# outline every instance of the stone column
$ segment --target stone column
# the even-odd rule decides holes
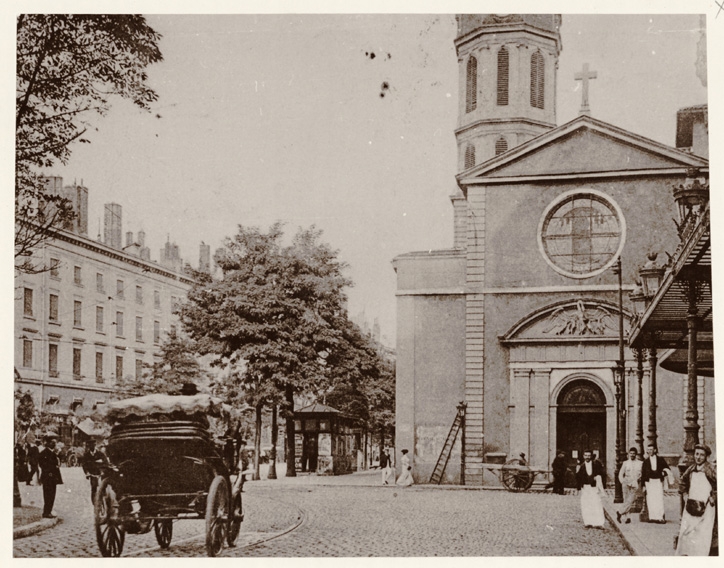
[[[534,369],[530,389],[531,404],[534,408],[530,421],[530,445],[529,464],[536,467],[548,467],[550,438],[549,433],[550,394],[550,379],[551,369]]]

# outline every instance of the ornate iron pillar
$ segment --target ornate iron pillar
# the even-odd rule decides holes
[[[643,456],[644,452],[643,425],[643,388],[644,368],[643,361],[644,357],[642,348],[635,349],[637,364],[637,394],[635,442],[637,448],[640,455]]]
[[[689,284],[688,297],[689,303],[687,317],[688,341],[687,388],[687,405],[684,428],[685,432],[684,454],[678,468],[687,467],[694,463],[693,457],[695,445],[699,443],[698,387],[697,337],[699,325],[699,321],[697,305],[697,289],[696,282],[692,281]]]
[[[616,455],[615,468],[614,503],[623,503],[623,493],[621,483],[619,479],[619,472],[625,459],[626,422],[625,415],[625,379],[624,338],[623,313],[623,300],[622,267],[620,256],[614,268],[614,273],[618,275],[619,325],[619,357],[616,364],[614,381],[615,385],[616,407],[616,415],[617,419],[615,451]]]
[[[657,445],[657,405],[656,382],[657,352],[656,348],[653,344],[648,350],[648,358],[650,370],[649,401],[648,433],[647,442],[649,444]]]

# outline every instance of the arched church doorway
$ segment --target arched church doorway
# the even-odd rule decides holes
[[[568,463],[568,473],[566,477],[566,487],[575,487],[575,466],[582,457],[584,450],[589,449],[605,464],[606,448],[606,398],[600,387],[592,381],[584,379],[577,379],[572,381],[561,390],[557,402],[557,448],[565,452]]]

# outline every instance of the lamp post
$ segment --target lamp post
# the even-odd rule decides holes
[[[619,355],[614,374],[616,405],[616,439],[615,450],[616,454],[615,469],[615,486],[614,503],[623,503],[622,485],[619,479],[619,472],[623,464],[625,453],[626,428],[625,409],[625,370],[624,347],[623,302],[622,265],[620,256],[613,268],[614,274],[618,275],[619,339]]]

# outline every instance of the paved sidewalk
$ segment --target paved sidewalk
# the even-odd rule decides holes
[[[604,508],[610,524],[618,530],[630,551],[635,556],[673,556],[675,552],[673,546],[674,538],[678,535],[680,523],[679,502],[678,493],[666,491],[664,499],[666,524],[662,524],[643,522],[639,521],[639,514],[631,514],[631,523],[626,524],[624,518],[620,524],[616,522],[616,512],[620,509],[621,505],[613,503],[613,493],[608,491],[608,499],[603,499]]]

